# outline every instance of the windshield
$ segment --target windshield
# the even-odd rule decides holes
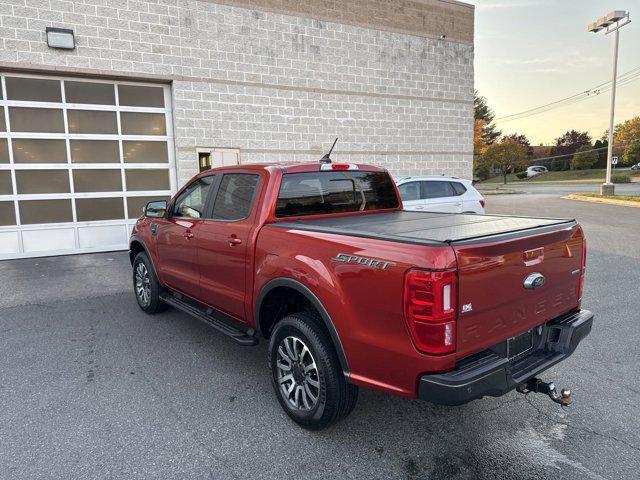
[[[390,176],[384,172],[336,171],[322,172],[284,174],[276,206],[276,217],[283,217],[312,215],[398,208],[398,199]]]

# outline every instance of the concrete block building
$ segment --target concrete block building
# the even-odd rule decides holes
[[[338,136],[333,160],[372,163],[384,166],[395,176],[444,173],[469,178],[472,174],[473,128],[473,61],[474,11],[472,5],[450,0],[5,0],[0,5],[0,258],[126,249],[128,232],[148,199],[167,197],[200,169],[227,164],[284,161],[316,161]]]

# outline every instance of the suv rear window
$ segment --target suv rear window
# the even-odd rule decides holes
[[[399,203],[391,178],[385,172],[338,171],[319,172],[284,174],[276,206],[276,217],[283,217],[338,213],[397,208]]]

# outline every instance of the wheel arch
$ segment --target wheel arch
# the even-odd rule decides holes
[[[259,333],[268,338],[270,332],[265,330],[262,326],[273,326],[282,317],[277,318],[271,323],[269,318],[265,318],[266,313],[264,308],[268,300],[279,291],[282,292],[284,288],[295,292],[307,301],[318,313],[332,341],[345,377],[349,377],[349,369],[347,359],[340,338],[333,322],[328,312],[321,302],[310,289],[300,282],[290,278],[284,277],[280,277],[271,280],[262,287],[254,305],[254,316],[256,327]]]
[[[129,258],[132,266],[137,255],[142,252],[145,252],[148,258],[154,273],[160,284],[163,285],[158,275],[156,267],[152,256],[148,249],[144,243],[140,238],[136,236],[132,236],[129,243]]]

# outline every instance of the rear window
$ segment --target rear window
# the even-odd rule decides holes
[[[390,176],[385,172],[332,171],[330,172],[319,172],[284,174],[276,206],[276,217],[282,217],[312,215],[398,208],[398,199]]]

